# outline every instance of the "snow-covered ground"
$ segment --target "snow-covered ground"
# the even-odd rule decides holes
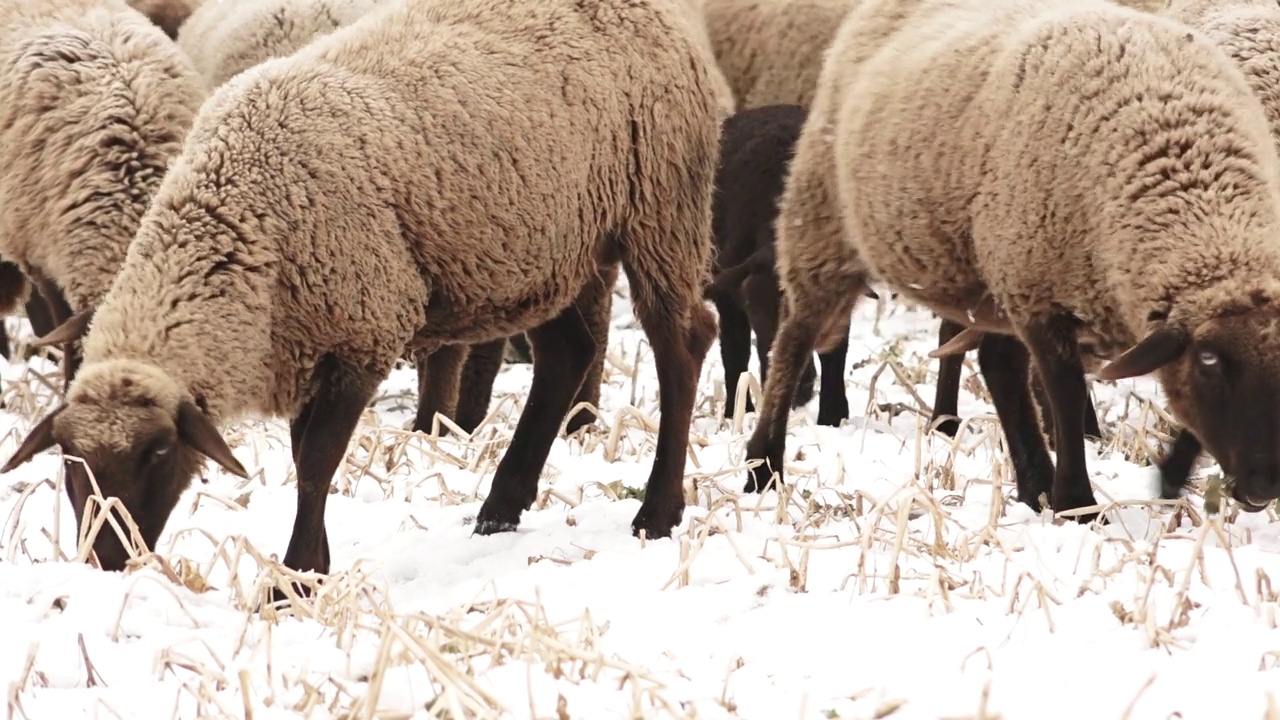
[[[657,385],[650,355],[625,302],[618,302],[601,423],[585,437],[555,442],[537,502],[517,533],[472,538],[471,526],[530,380],[530,366],[507,366],[495,388],[494,418],[469,441],[413,436],[400,430],[413,413],[414,372],[397,370],[356,436],[329,498],[327,519],[334,573],[313,598],[281,611],[254,612],[266,588],[278,581],[296,502],[284,422],[251,422],[229,430],[230,443],[254,477],[246,482],[212,469],[182,498],[157,551],[127,573],[104,573],[80,562],[56,451],[0,477],[0,666],[11,718],[552,718],[1106,718],[1280,718],[1280,526],[1274,511],[1205,520],[1199,495],[1182,508],[1152,504],[1155,476],[1144,457],[1169,431],[1152,381],[1096,387],[1109,439],[1088,449],[1100,501],[1117,501],[1105,528],[1053,522],[1012,501],[1012,478],[988,399],[968,365],[960,412],[973,423],[957,444],[921,434],[920,403],[933,401],[935,319],[891,303],[864,303],[854,321],[847,386],[854,417],[840,428],[815,427],[816,406],[793,413],[784,494],[741,496],[745,434],[718,420],[724,390],[717,347],[704,366],[686,481],[697,497],[673,539],[640,543],[628,531],[654,451]],[[0,456],[6,458],[55,398],[36,376],[60,383],[55,367],[42,363],[5,367]]]

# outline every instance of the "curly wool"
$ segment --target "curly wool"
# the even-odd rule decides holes
[[[315,39],[354,22],[379,7],[389,4],[392,0],[217,0],[203,3],[187,20],[178,34],[178,43],[191,59],[207,86],[212,90],[246,69],[270,59],[290,55]]]
[[[811,104],[824,55],[842,19],[859,0],[704,0],[707,29],[714,54],[741,109],[784,104],[807,106]]]
[[[69,396],[113,379],[104,362],[129,358],[159,367],[218,422],[259,414],[294,417],[313,392],[317,364],[331,356],[381,374],[390,370],[408,343],[483,342],[542,324],[569,305],[607,257],[643,263],[691,294],[687,305],[667,307],[675,327],[688,327],[710,264],[710,185],[717,158],[717,108],[706,67],[677,27],[674,11],[631,0],[579,0],[517,7],[505,0],[444,0],[396,5],[312,43],[291,56],[259,64],[222,85],[207,101],[130,249],[128,258],[85,339],[85,364]],[[662,289],[633,284],[633,295],[663,299]]]
[[[160,29],[119,0],[23,0],[0,9],[0,128],[0,211],[0,254],[19,265],[27,275],[46,278],[58,285],[73,311],[95,305],[106,293],[145,212],[204,97],[198,79],[178,48]]]

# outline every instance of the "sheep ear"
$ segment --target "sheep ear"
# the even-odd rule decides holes
[[[88,330],[94,316],[96,308],[88,308],[73,315],[63,323],[44,336],[35,340],[32,344],[33,347],[42,347],[51,345],[69,343],[78,340],[84,336]]]
[[[942,345],[927,355],[931,358],[941,358],[953,355],[962,355],[971,350],[978,348],[985,333],[975,328],[966,328]]]
[[[1186,330],[1178,326],[1166,325],[1146,336],[1134,346],[1096,373],[1097,377],[1104,380],[1115,380],[1136,377],[1153,372],[1180,356],[1190,343],[1190,336]]]
[[[177,419],[177,432],[179,437],[191,447],[214,461],[228,471],[248,480],[249,474],[234,456],[217,429],[204,413],[191,400],[184,400],[179,407]]]
[[[65,404],[51,412],[33,428],[14,454],[0,470],[0,473],[6,473],[27,462],[37,454],[52,447],[56,444],[53,434],[53,423],[57,416],[66,408]]]

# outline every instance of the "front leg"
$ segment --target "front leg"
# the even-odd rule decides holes
[[[1049,494],[1052,489],[1054,467],[1040,430],[1035,406],[1031,399],[1028,383],[1029,356],[1025,347],[1016,337],[996,334],[984,334],[978,349],[979,368],[997,413],[1014,470],[1018,499],[1039,513],[1041,509],[1039,498],[1041,494]]]
[[[847,329],[831,349],[819,353],[821,368],[819,403],[819,411],[816,424],[837,427],[850,416],[845,380],[845,373],[849,343],[849,334]]]
[[[954,437],[959,432],[958,401],[962,371],[963,355],[949,355],[939,359],[939,369],[933,412],[928,425],[948,437]],[[938,342],[940,348],[961,332],[964,328],[958,323],[943,319],[940,324]]]
[[[528,398],[508,447],[496,470],[491,489],[476,518],[474,533],[484,535],[516,530],[521,515],[536,499],[538,481],[560,427],[597,354],[595,341],[585,317],[593,310],[581,308],[576,304],[568,307],[553,319],[527,332],[532,345],[533,376]]]
[[[1068,316],[1059,314],[1036,319],[1026,325],[1024,340],[1036,365],[1052,412],[1057,460],[1050,503],[1057,513],[1096,504],[1085,459],[1084,433],[1086,407],[1089,401],[1076,335],[1076,321]],[[1078,517],[1079,522],[1090,522],[1097,518],[1097,513]]]
[[[464,344],[442,345],[432,352],[416,351],[415,356],[419,382],[419,393],[418,408],[412,428],[413,432],[430,433],[436,413],[451,419],[455,418],[463,369],[470,347]]]
[[[291,424],[291,437],[297,477],[297,512],[292,534],[283,562],[286,567],[301,571],[329,572],[330,560],[324,514],[326,502],[333,476],[346,453],[349,442],[363,411],[374,395],[383,375],[345,363],[332,356],[325,356],[317,368],[317,392]]]

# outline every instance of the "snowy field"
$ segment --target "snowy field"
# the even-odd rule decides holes
[[[854,417],[839,428],[815,427],[816,403],[792,415],[786,490],[740,497],[746,432],[718,419],[723,393],[717,346],[704,366],[686,478],[692,504],[674,538],[642,543],[628,533],[654,450],[657,382],[647,346],[624,301],[617,303],[602,421],[582,437],[556,441],[535,504],[517,533],[473,538],[470,529],[531,378],[529,365],[507,366],[498,379],[491,419],[469,440],[415,436],[400,430],[413,415],[415,374],[397,369],[366,418],[334,483],[327,514],[334,573],[313,599],[255,613],[267,589],[289,577],[279,565],[291,530],[296,496],[284,422],[247,423],[229,430],[229,441],[254,478],[246,482],[213,469],[184,496],[153,554],[125,573],[104,573],[76,560],[76,534],[55,451],[0,478],[0,664],[10,719],[127,718],[739,718],[1272,719],[1280,718],[1280,525],[1274,512],[1206,517],[1198,493],[1185,504],[1153,503],[1155,476],[1147,458],[1170,431],[1152,381],[1095,386],[1107,439],[1087,449],[1100,502],[1114,502],[1105,528],[1056,522],[1012,501],[1013,481],[989,401],[968,360],[960,413],[972,422],[958,443],[922,435],[921,404],[933,402],[935,320],[924,312],[866,301],[854,321],[847,386]],[[31,425],[55,402],[56,367],[44,362],[5,367],[0,456],[7,459]],[[9,328],[28,340],[26,323],[9,319]]]

